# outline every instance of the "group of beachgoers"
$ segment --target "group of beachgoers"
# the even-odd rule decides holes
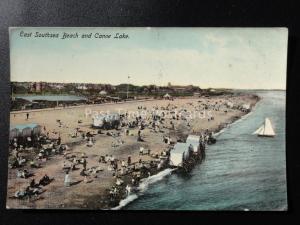
[[[49,138],[49,131],[44,127],[42,134],[38,136],[22,137],[14,139],[10,144],[14,160],[11,164],[11,168],[18,168],[17,177],[27,179],[33,175],[25,169],[19,169],[27,166],[28,161],[31,168],[41,168],[41,162],[45,162],[51,155],[63,155],[64,159],[62,169],[64,176],[64,187],[70,187],[79,182],[73,181],[72,176],[73,171],[80,170],[80,174],[83,178],[84,183],[90,183],[99,176],[99,174],[107,165],[107,170],[112,172],[115,182],[108,193],[112,202],[118,201],[125,196],[136,190],[141,180],[154,174],[168,166],[168,157],[172,148],[178,139],[169,134],[167,130],[176,130],[179,123],[184,123],[188,127],[192,125],[192,120],[188,115],[187,110],[183,107],[179,108],[170,102],[166,107],[161,107],[155,106],[148,110],[145,106],[138,106],[138,112],[144,110],[148,113],[144,115],[140,114],[133,117],[127,112],[120,116],[120,126],[116,129],[107,129],[106,135],[114,137],[117,143],[112,143],[111,147],[116,148],[125,143],[121,136],[136,135],[137,142],[145,142],[146,138],[143,132],[146,128],[151,132],[158,133],[162,133],[162,141],[168,145],[167,149],[162,149],[161,154],[155,153],[151,154],[151,149],[142,147],[137,150],[140,157],[137,163],[132,161],[132,156],[128,155],[126,160],[109,154],[99,156],[98,166],[88,167],[88,157],[83,153],[79,156],[71,152],[67,144],[63,144],[60,136],[56,131],[57,138]],[[25,196],[37,195],[41,193],[41,186],[49,184],[54,178],[50,179],[47,174],[36,184],[33,178],[24,191],[18,190],[14,197],[22,198]],[[81,137],[81,141],[85,142],[86,147],[93,147],[96,141],[95,136],[103,133],[101,129],[97,130],[83,131],[77,127],[70,136],[76,138]],[[222,110],[227,114],[227,109],[224,102],[216,102],[209,104],[198,101],[199,104],[187,103],[197,111],[206,110],[213,110],[217,111]],[[212,132],[206,130],[200,134],[204,144],[209,144],[215,141]],[[37,154],[33,159],[25,158],[21,153],[30,148],[34,149]],[[142,155],[147,155],[151,157],[151,160],[142,161]],[[62,126],[62,120],[57,120],[58,126]],[[209,116],[208,121],[214,120],[214,116]],[[137,133],[132,132],[137,129]]]
[[[35,179],[31,179],[29,185],[22,189],[16,191],[13,197],[15,198],[22,199],[26,197],[30,198],[34,196],[36,197],[42,193],[44,192],[43,187],[51,183],[51,181],[55,178],[51,178],[46,174],[38,181],[40,182],[36,182]],[[25,169],[23,170],[18,170],[17,173],[17,177],[26,179],[32,175]]]

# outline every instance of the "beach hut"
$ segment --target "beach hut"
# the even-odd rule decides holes
[[[31,136],[33,129],[30,127],[26,127],[22,129],[21,134],[22,137],[27,137]]]
[[[170,163],[169,161],[170,166],[178,167],[182,167],[183,166],[183,162],[187,160],[189,158],[192,151],[189,144],[185,143],[177,143],[174,147],[170,152]]]
[[[201,140],[200,136],[194,135],[189,135],[187,138],[186,143],[189,145],[191,145],[193,152],[196,153],[200,151],[200,140]]]
[[[32,132],[33,135],[40,135],[41,131],[41,126],[40,125],[36,125],[38,126],[33,127]]]
[[[32,135],[39,135],[41,131],[41,126],[37,124],[33,123],[29,123],[31,124],[25,124],[12,126],[10,129],[10,140],[14,139],[12,138],[23,137],[28,137]]]
[[[14,128],[10,130],[10,134],[9,139],[12,140],[15,138],[17,138],[19,135],[19,130],[16,128]]]

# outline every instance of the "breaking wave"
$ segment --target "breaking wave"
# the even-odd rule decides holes
[[[137,194],[131,194],[129,195],[124,199],[120,201],[119,205],[111,209],[114,210],[118,210],[122,208],[139,197],[138,196]]]
[[[157,182],[161,180],[165,177],[171,174],[172,170],[173,171],[177,169],[172,169],[168,168],[152,176],[142,179],[137,189],[138,191],[138,193],[133,193],[129,195],[124,199],[120,201],[119,205],[111,209],[114,210],[118,210],[124,207],[130,203],[131,202],[135,200],[147,190],[149,186],[150,185]]]

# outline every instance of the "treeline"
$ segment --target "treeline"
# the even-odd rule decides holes
[[[158,86],[153,84],[149,85],[144,85],[140,86],[131,84],[122,84],[118,85],[102,84],[89,84],[67,83],[57,83],[35,82],[11,82],[11,90],[13,94],[20,95],[24,94],[37,95],[76,95],[88,97],[95,96],[99,96],[101,92],[104,92],[104,95],[121,98],[121,99],[129,97],[138,96],[160,97],[167,93],[175,97],[178,96],[191,96],[197,93],[203,95],[220,95],[231,91],[227,89],[219,89],[215,90],[210,88],[208,89],[201,89],[200,87],[191,85],[183,86]]]

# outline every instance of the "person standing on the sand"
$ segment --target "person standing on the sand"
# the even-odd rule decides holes
[[[64,184],[66,187],[70,187],[71,182],[71,178],[69,172],[66,172],[65,179],[64,180]]]
[[[60,145],[61,143],[61,138],[60,134],[57,141],[57,145]]]
[[[30,119],[29,118],[29,113],[27,111],[26,116],[26,120]]]
[[[83,169],[86,170],[87,162],[85,158],[84,158],[82,163],[83,165]]]

